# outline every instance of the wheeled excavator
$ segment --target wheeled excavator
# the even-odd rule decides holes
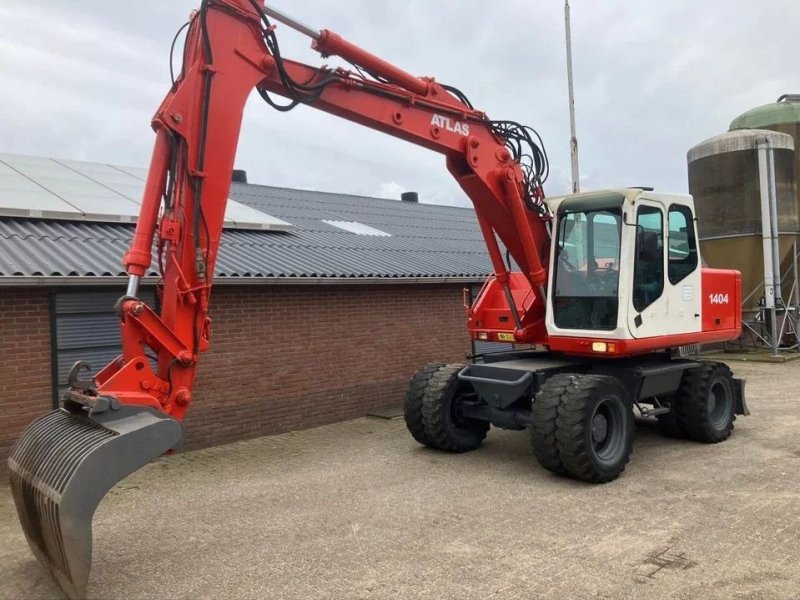
[[[179,447],[184,436],[182,421],[193,400],[193,381],[199,358],[210,344],[209,302],[243,109],[253,88],[272,107],[282,112],[304,104],[443,154],[447,168],[472,202],[494,272],[475,299],[465,307],[472,339],[513,344],[508,351],[476,357],[469,365],[429,364],[414,375],[405,399],[405,423],[418,443],[459,453],[479,447],[490,426],[529,430],[536,459],[548,470],[592,482],[610,482],[622,472],[631,452],[635,413],[656,419],[664,432],[710,443],[728,438],[736,414],[747,414],[743,385],[724,364],[697,361],[694,351],[699,344],[732,340],[740,331],[740,275],[737,271],[708,269],[701,265],[691,196],[658,193],[644,188],[608,190],[545,200],[542,184],[547,174],[547,157],[535,131],[512,120],[492,120],[456,88],[410,74],[325,29],[313,29],[257,0],[204,0],[189,20],[181,68],[152,121],[155,143],[134,236],[123,261],[130,280],[115,309],[121,323],[122,354],[92,377],[84,377],[85,362],[74,365],[61,407],[33,422],[19,438],[9,458],[11,487],[22,526],[32,551],[70,598],[85,596],[91,560],[91,522],[96,506],[113,485],[154,458]],[[317,53],[341,58],[353,68],[312,67],[283,57],[276,33],[277,22],[310,37]],[[155,257],[161,277],[157,287],[158,311],[139,297],[140,284]]]

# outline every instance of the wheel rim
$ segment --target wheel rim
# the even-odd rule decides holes
[[[472,420],[464,416],[463,411],[463,401],[469,399],[473,399],[477,397],[477,393],[472,390],[470,386],[461,386],[453,395],[449,403],[450,420],[456,427],[466,427]]]
[[[595,456],[599,461],[607,463],[615,462],[623,451],[625,443],[625,417],[621,405],[614,397],[602,400],[596,407],[590,421],[590,429],[591,443]]]
[[[708,403],[709,419],[712,426],[716,429],[724,428],[727,422],[730,413],[731,401],[731,397],[726,387],[722,381],[717,381],[709,388],[708,399]]]
[[[596,413],[593,418],[592,423],[592,438],[594,443],[600,443],[604,441],[608,434],[608,420],[602,413]]]

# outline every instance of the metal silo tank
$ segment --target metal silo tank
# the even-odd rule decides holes
[[[733,120],[730,125],[730,131],[745,129],[765,129],[787,134],[793,137],[795,145],[795,174],[800,178],[800,94],[784,94],[775,102],[755,108],[744,113]],[[800,204],[800,188],[798,188],[798,201]]]
[[[742,288],[743,298],[764,282],[764,257],[762,246],[761,194],[759,172],[758,143],[766,141],[772,145],[774,153],[779,239],[779,254],[781,262],[788,262],[791,256],[792,243],[796,240],[800,227],[795,169],[794,141],[790,135],[769,130],[745,129],[725,133],[698,144],[688,152],[689,191],[694,196],[702,256],[708,267],[733,268],[742,271]],[[763,294],[756,292],[745,304],[745,309],[754,309]],[[783,291],[783,298],[788,298],[789,288]]]

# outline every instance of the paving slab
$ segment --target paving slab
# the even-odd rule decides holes
[[[747,378],[748,403],[753,416],[737,420],[733,438],[718,445],[706,445],[660,437],[651,426],[640,424],[631,464],[619,480],[601,487],[557,477],[540,469],[529,452],[526,432],[491,431],[483,448],[468,454],[450,455],[421,448],[408,436],[402,420],[368,418],[158,459],[114,488],[101,504],[94,523],[94,562],[88,597],[100,599],[163,598],[392,599],[634,599],[800,599],[800,369],[797,364],[733,364],[736,373]],[[19,527],[8,486],[0,486],[0,598],[62,598],[58,589],[31,556]]]

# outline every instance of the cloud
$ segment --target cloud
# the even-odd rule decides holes
[[[380,198],[400,200],[401,195],[408,190],[396,182],[393,181],[388,183],[382,183],[374,194],[371,195]]]
[[[665,191],[686,190],[685,151],[699,141],[723,131],[737,114],[800,88],[795,28],[800,19],[800,3],[790,0],[757,3],[741,0],[641,0],[572,1],[572,15],[577,122],[584,187],[648,184]],[[0,151],[146,166],[153,140],[148,121],[168,89],[168,52],[172,36],[198,0],[140,0],[134,4],[92,0],[56,3],[51,0],[4,0],[0,9],[4,32],[0,47]],[[424,0],[388,3],[365,0],[308,0],[286,9],[314,27],[329,28],[409,71],[455,85],[494,118],[509,118],[534,126],[543,137],[554,168],[545,189],[550,196],[570,190],[563,19],[563,3],[514,0],[490,5],[474,0],[432,3]],[[236,163],[257,183],[367,195],[391,194],[400,189],[419,191],[421,201],[467,206],[470,201],[448,173],[442,156],[306,107],[284,114],[275,112],[254,95],[247,104]],[[309,48],[308,40],[281,26],[278,33],[284,55],[314,64],[326,63]]]

